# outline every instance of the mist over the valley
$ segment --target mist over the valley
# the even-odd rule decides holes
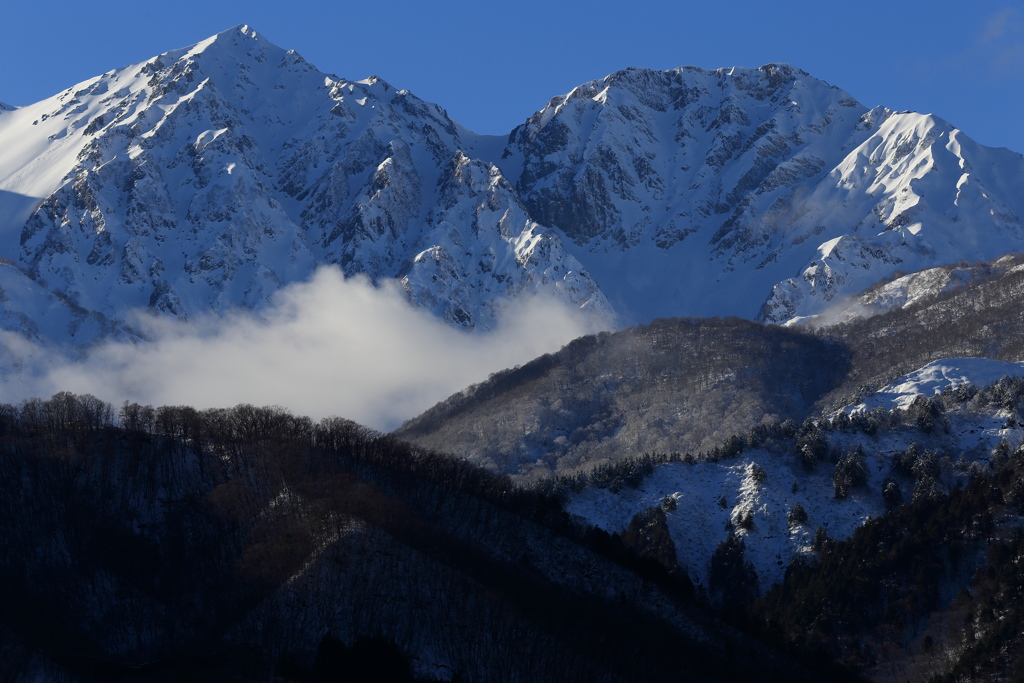
[[[83,357],[72,358],[62,351],[37,345],[9,331],[0,336],[10,365],[17,367],[0,388],[0,400],[15,403],[32,396],[47,397],[58,391],[90,393],[117,405],[126,400],[157,405],[227,406],[242,403],[277,405],[314,418],[338,415],[378,429],[391,429],[449,395],[502,369],[520,364],[597,329],[595,320],[556,301],[533,297],[511,303],[502,310],[498,326],[491,332],[470,332],[455,328],[408,303],[398,286],[389,282],[378,288],[362,277],[345,278],[337,267],[320,268],[310,281],[288,286],[275,295],[267,308],[258,312],[238,311],[225,316],[211,315],[188,322],[139,313],[137,323],[151,340],[143,343],[107,342],[86,350]]]

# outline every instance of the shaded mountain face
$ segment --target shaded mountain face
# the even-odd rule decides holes
[[[985,148],[937,117],[862,107],[846,93],[787,65],[710,71],[689,67],[664,72],[629,68],[555,98],[504,140],[473,134],[452,121],[445,111],[375,77],[355,82],[320,72],[297,54],[277,48],[243,25],[143,63],[116,69],[32,106],[0,110],[0,250],[4,296],[0,298],[0,325],[38,339],[85,344],[108,336],[138,337],[127,323],[129,310],[138,307],[183,318],[240,307],[257,309],[285,284],[309,278],[318,265],[333,264],[377,282],[397,278],[410,300],[457,326],[488,329],[509,299],[538,293],[591,312],[606,325],[646,322],[660,315],[734,315],[777,322],[818,312],[898,270],[911,271],[967,258],[985,260],[1022,247],[1024,160],[1014,152]]]

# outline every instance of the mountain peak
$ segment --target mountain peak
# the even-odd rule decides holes
[[[238,45],[250,45],[254,43],[264,46],[272,45],[262,34],[257,32],[254,28],[247,24],[240,24],[220,32],[207,39],[204,43],[215,41]]]
[[[161,61],[187,59],[212,59],[233,64],[255,60],[261,63],[272,58],[278,62],[288,51],[275,45],[249,25],[240,24],[216,34],[191,46],[168,52],[160,56]]]

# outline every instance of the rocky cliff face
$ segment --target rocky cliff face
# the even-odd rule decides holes
[[[0,325],[31,337],[81,344],[112,334],[132,336],[128,312],[139,307],[183,318],[240,307],[257,309],[285,284],[306,279],[318,265],[338,264],[347,274],[400,282],[410,300],[458,326],[488,329],[509,299],[539,293],[591,312],[606,324],[638,322],[665,315],[737,315],[777,322],[817,312],[891,274],[966,259],[988,259],[1024,246],[1024,161],[1018,153],[981,147],[938,117],[865,108],[841,91],[786,65],[707,71],[690,67],[664,72],[630,68],[561,95],[511,133],[500,159],[475,152],[494,145],[454,123],[443,110],[375,77],[353,82],[320,72],[294,52],[281,50],[244,25],[140,64],[112,71],[31,106],[0,110],[0,270],[5,270]]]

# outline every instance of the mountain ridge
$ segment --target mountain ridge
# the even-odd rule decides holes
[[[502,307],[519,296],[543,295],[592,313],[600,326],[617,327],[671,315],[735,315],[774,323],[817,313],[898,270],[918,270],[966,258],[983,261],[1024,247],[1024,200],[1015,189],[1024,177],[1024,157],[982,147],[938,117],[865,108],[843,91],[784,63],[751,68],[624,69],[557,96],[505,138],[475,135],[441,109],[374,76],[356,82],[321,72],[292,50],[282,50],[244,24],[194,44],[86,81],[43,101],[0,113],[0,250],[25,276],[19,286],[43,291],[0,304],[0,325],[36,340],[83,346],[111,336],[133,338],[128,312],[140,308],[185,319],[204,313],[261,308],[279,288],[308,278],[319,265],[333,264],[374,281],[397,280],[413,302],[458,327],[491,329]],[[28,325],[44,316],[38,302],[46,300],[67,324]]]

